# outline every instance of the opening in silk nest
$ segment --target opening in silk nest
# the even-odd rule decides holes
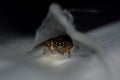
[[[81,56],[88,57],[89,55],[89,58],[91,54],[96,54],[100,56],[104,53],[103,49],[98,45],[92,41],[84,34],[75,30],[74,23],[74,19],[72,15],[68,10],[64,9],[63,9],[57,4],[54,3],[50,5],[47,16],[43,21],[40,27],[37,29],[34,44],[33,42],[33,47],[31,51],[29,52],[32,58],[38,62],[47,64],[47,65],[51,64],[54,65],[58,65],[63,64],[70,61],[74,59],[80,58]],[[55,55],[54,52],[50,50],[51,49],[45,46],[45,42],[51,39],[55,38],[59,36],[63,36],[65,35],[69,36],[72,43],[70,50],[71,56],[72,57],[68,58],[68,54],[65,53],[62,57],[62,55],[55,52]],[[58,53],[59,49],[56,50]],[[62,46],[59,46],[60,49],[61,49],[60,47]],[[42,54],[46,53],[45,54],[45,55]]]

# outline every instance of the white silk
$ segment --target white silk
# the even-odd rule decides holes
[[[59,27],[55,29],[63,29],[60,32],[64,30],[74,41],[78,41],[75,43],[80,44],[84,46],[79,48],[79,46],[74,46],[74,49],[72,49],[72,54],[70,60],[67,55],[61,56],[63,55],[58,54],[54,54],[50,53],[50,51],[46,49],[47,53],[48,54],[42,55],[44,46],[38,48],[32,52],[33,53],[27,54],[27,53],[32,47],[31,48],[33,41],[34,43],[33,37],[25,36],[27,37],[12,36],[11,37],[9,33],[8,36],[7,36],[0,34],[0,35],[6,39],[11,38],[7,43],[2,43],[0,46],[0,80],[120,80],[120,75],[119,77],[120,71],[120,63],[119,65],[120,57],[120,30],[120,21],[106,25],[102,28],[94,30],[84,34],[82,33],[77,32],[73,27],[72,21],[70,13],[69,16],[71,18],[67,18],[66,15],[69,12],[62,13],[62,10],[63,11],[59,5],[55,4],[51,6],[49,12],[52,13],[60,24],[58,25],[64,25],[64,28]],[[48,36],[42,36],[42,40],[39,36],[44,34],[37,34],[40,33],[45,33],[43,32],[37,32],[36,34],[37,38],[35,38],[35,45],[44,40],[51,37],[50,35]],[[97,54],[91,54],[93,50]],[[59,12],[61,12],[59,14],[55,14]],[[68,25],[71,26],[69,29]],[[74,32],[72,34],[71,30],[72,31]],[[71,20],[67,20],[67,19],[71,19]],[[54,32],[58,34],[60,33]],[[92,40],[88,39],[91,38]],[[47,15],[50,16],[50,14]],[[39,30],[40,29],[36,30],[39,31]],[[52,34],[52,35],[56,36],[53,34]],[[41,40],[37,40],[37,39],[39,39]],[[11,34],[14,35],[16,34]],[[88,37],[85,36],[87,35]]]

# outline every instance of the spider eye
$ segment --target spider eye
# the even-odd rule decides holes
[[[61,42],[58,43],[61,44]]]

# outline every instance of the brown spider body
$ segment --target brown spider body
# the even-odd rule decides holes
[[[45,42],[47,43],[45,43],[48,48],[49,48],[51,52],[57,52],[63,55],[66,53],[68,53],[68,57],[70,58],[70,51],[73,46],[72,41],[70,38],[71,37],[69,37],[65,35],[66,36],[61,36],[54,38],[53,38],[49,40]]]

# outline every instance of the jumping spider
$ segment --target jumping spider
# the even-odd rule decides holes
[[[67,53],[69,58],[70,58],[71,51],[70,53],[72,46],[73,48],[73,44],[72,41],[69,36],[65,35],[63,36],[59,36],[55,38],[53,38],[49,40],[46,41],[45,44],[51,52],[57,52],[61,54],[62,56],[66,53]],[[45,53],[46,52],[42,53],[45,54]]]

